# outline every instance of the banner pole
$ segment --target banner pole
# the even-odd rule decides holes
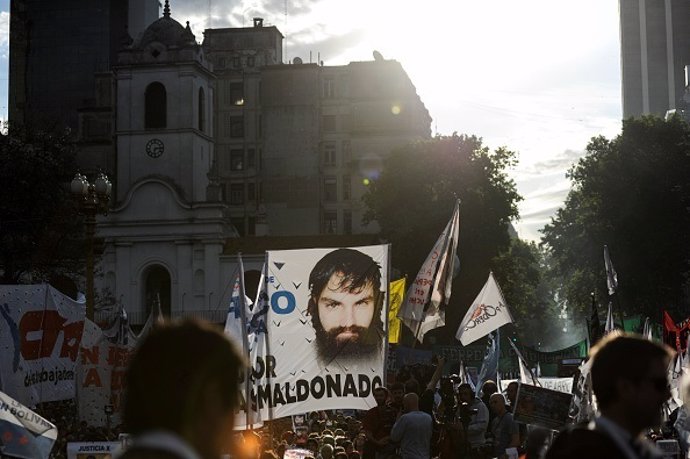
[[[390,295],[390,290],[391,268],[392,265],[391,260],[391,245],[389,242],[386,247],[387,266],[386,279],[386,296],[385,305],[386,305],[384,313],[385,317],[384,324],[384,330],[385,342],[383,366],[383,386],[387,387],[388,361],[388,355],[390,343],[389,342],[389,327]]]

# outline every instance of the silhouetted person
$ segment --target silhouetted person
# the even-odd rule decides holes
[[[123,454],[122,459],[180,459],[195,457],[203,459],[218,459],[222,453],[230,453],[235,408],[238,401],[238,380],[242,360],[233,345],[220,330],[205,322],[187,320],[182,322],[167,323],[153,329],[138,347],[130,363],[127,375],[127,386],[124,405],[124,421],[127,431],[134,436],[132,446]]]
[[[400,455],[402,459],[429,459],[431,455],[431,441],[433,429],[433,422],[432,418],[429,414],[419,410],[419,399],[417,393],[406,393],[403,398],[404,413],[396,421],[391,431],[391,439],[395,442],[400,442]]]
[[[655,457],[653,445],[640,434],[646,429],[661,424],[662,406],[671,395],[667,378],[667,368],[673,357],[673,351],[665,345],[658,344],[635,335],[612,331],[591,350],[592,365],[591,372],[593,390],[599,404],[600,416],[590,423],[566,430],[559,435],[547,452],[547,458],[561,458],[622,459]]]

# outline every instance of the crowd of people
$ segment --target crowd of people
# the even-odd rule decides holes
[[[266,422],[261,429],[232,433],[237,400],[229,388],[237,388],[241,357],[220,331],[204,323],[187,321],[162,326],[151,333],[140,346],[130,364],[122,425],[112,428],[93,428],[77,421],[76,408],[72,401],[44,404],[38,408],[42,414],[57,425],[60,435],[52,456],[65,457],[66,443],[72,441],[117,441],[119,433],[127,430],[133,441],[121,459],[155,457],[216,459],[224,456],[236,459],[397,459],[461,458],[477,459],[500,458],[652,458],[655,454],[649,433],[662,424],[662,408],[670,396],[666,369],[674,354],[668,347],[631,335],[612,333],[591,350],[592,387],[598,401],[600,414],[588,424],[570,426],[558,435],[544,429],[517,423],[512,414],[515,408],[518,384],[510,383],[502,394],[494,381],[486,381],[478,391],[455,376],[442,375],[444,361],[440,358],[431,364],[403,367],[387,386],[373,389],[376,406],[366,411],[317,411],[307,414],[298,425],[289,418]],[[688,418],[687,413],[679,409],[679,417]]]

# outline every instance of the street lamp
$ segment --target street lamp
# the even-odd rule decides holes
[[[78,204],[79,209],[79,213],[85,216],[85,228],[87,245],[86,262],[86,312],[87,316],[90,320],[94,320],[94,263],[93,244],[95,235],[96,217],[97,214],[107,215],[108,205],[111,197],[112,185],[107,176],[103,172],[99,173],[94,182],[90,183],[85,176],[77,172],[71,183],[71,190],[73,197]]]

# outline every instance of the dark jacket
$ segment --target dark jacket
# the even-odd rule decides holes
[[[594,422],[586,424],[580,424],[569,427],[558,435],[547,452],[546,459],[628,459],[610,436],[597,428]]]

